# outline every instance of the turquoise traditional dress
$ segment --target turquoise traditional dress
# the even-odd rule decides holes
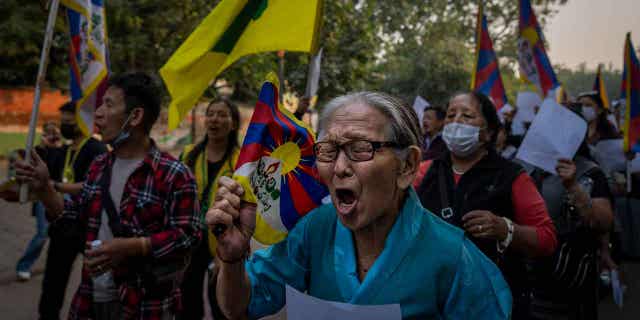
[[[248,312],[250,318],[257,318],[277,312],[285,305],[285,283],[320,299],[362,305],[400,304],[403,319],[509,319],[512,301],[511,293],[498,268],[465,237],[463,231],[445,222],[422,207],[415,191],[411,188],[400,213],[386,240],[384,249],[362,281],[358,278],[355,248],[351,231],[340,223],[332,203],[322,206],[307,214],[289,233],[285,240],[264,250],[258,251],[245,263],[251,284],[251,299]]]

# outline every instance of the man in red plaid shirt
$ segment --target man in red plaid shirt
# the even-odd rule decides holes
[[[113,151],[96,158],[89,169],[81,194],[71,199],[65,199],[53,189],[45,163],[34,153],[33,163],[20,162],[15,166],[18,179],[29,184],[31,189],[47,208],[48,219],[70,229],[77,229],[85,235],[87,244],[80,286],[72,302],[69,319],[172,319],[181,306],[180,287],[183,272],[189,261],[191,251],[199,241],[203,227],[197,199],[196,183],[190,171],[180,162],[168,154],[158,151],[149,133],[160,112],[160,89],[150,76],[143,73],[129,73],[111,78],[102,104],[95,112],[95,123],[104,140],[112,146]],[[89,245],[96,239],[102,243],[93,248]]]

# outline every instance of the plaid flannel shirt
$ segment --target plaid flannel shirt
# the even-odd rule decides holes
[[[175,270],[177,275],[174,285],[148,288],[149,269],[140,268],[142,265],[171,266],[172,262],[187,259],[190,253],[200,240],[203,228],[203,218],[199,210],[196,182],[190,171],[180,162],[168,154],[160,152],[154,145],[141,163],[133,172],[125,184],[122,200],[119,207],[119,214],[123,230],[135,237],[149,237],[151,245],[150,255],[146,257],[132,258],[122,262],[112,270],[119,293],[119,297],[122,307],[122,319],[161,319],[166,313],[175,314],[181,309],[180,279],[180,270]],[[110,152],[97,157],[91,165],[81,193],[65,202],[63,216],[77,219],[86,226],[86,239],[89,243],[97,238],[101,220],[102,205],[100,181],[105,168],[112,166],[115,159],[114,153]],[[87,269],[83,267],[81,283],[72,302],[68,319],[94,319],[92,279]]]

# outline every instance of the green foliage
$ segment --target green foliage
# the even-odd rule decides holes
[[[36,79],[41,50],[47,18],[47,12],[42,4],[35,1],[3,0],[0,4],[0,12],[4,13],[3,18],[0,22],[0,67],[0,85],[7,86],[33,85]],[[57,21],[50,54],[50,60],[47,79],[55,86],[66,84],[68,77],[68,70],[66,66],[68,38],[61,15]]]
[[[581,63],[577,69],[573,70],[560,66],[555,66],[555,70],[557,74],[559,81],[564,84],[570,95],[575,97],[582,92],[591,91],[593,87],[598,69],[591,70],[586,68],[586,63]],[[603,67],[601,72],[610,102],[620,98],[620,90],[622,78],[622,72],[613,68],[610,64],[608,67]]]
[[[442,105],[453,92],[469,89],[471,72],[473,67],[476,17],[478,9],[477,2],[458,0],[406,0],[402,1],[363,1],[363,7],[370,12],[378,28],[377,33],[387,40],[382,44],[385,54],[377,67],[385,76],[380,85],[380,89],[401,96],[410,102],[418,94],[435,104]],[[514,98],[518,83],[513,72],[516,62],[516,48],[518,13],[518,1],[486,0],[484,4],[496,53],[501,63],[501,71],[510,99]],[[543,23],[553,12],[553,5],[566,3],[566,0],[542,0],[534,1],[539,20]]]
[[[25,144],[27,137],[27,133],[17,132],[0,132],[0,156],[4,156],[8,155],[12,151],[18,149],[25,149]],[[40,140],[40,134],[37,134],[34,141],[34,144],[38,144]]]
[[[111,65],[114,72],[121,72],[129,70],[140,70],[155,72],[166,62],[171,55],[219,1],[195,0],[166,1],[148,0],[108,0],[106,4]]]

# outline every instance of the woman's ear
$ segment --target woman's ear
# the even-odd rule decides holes
[[[403,190],[409,188],[413,183],[419,167],[422,156],[420,148],[416,146],[410,146],[407,150],[408,153],[405,160],[401,163],[401,167],[399,171],[399,175],[397,180],[397,184],[399,188]]]

